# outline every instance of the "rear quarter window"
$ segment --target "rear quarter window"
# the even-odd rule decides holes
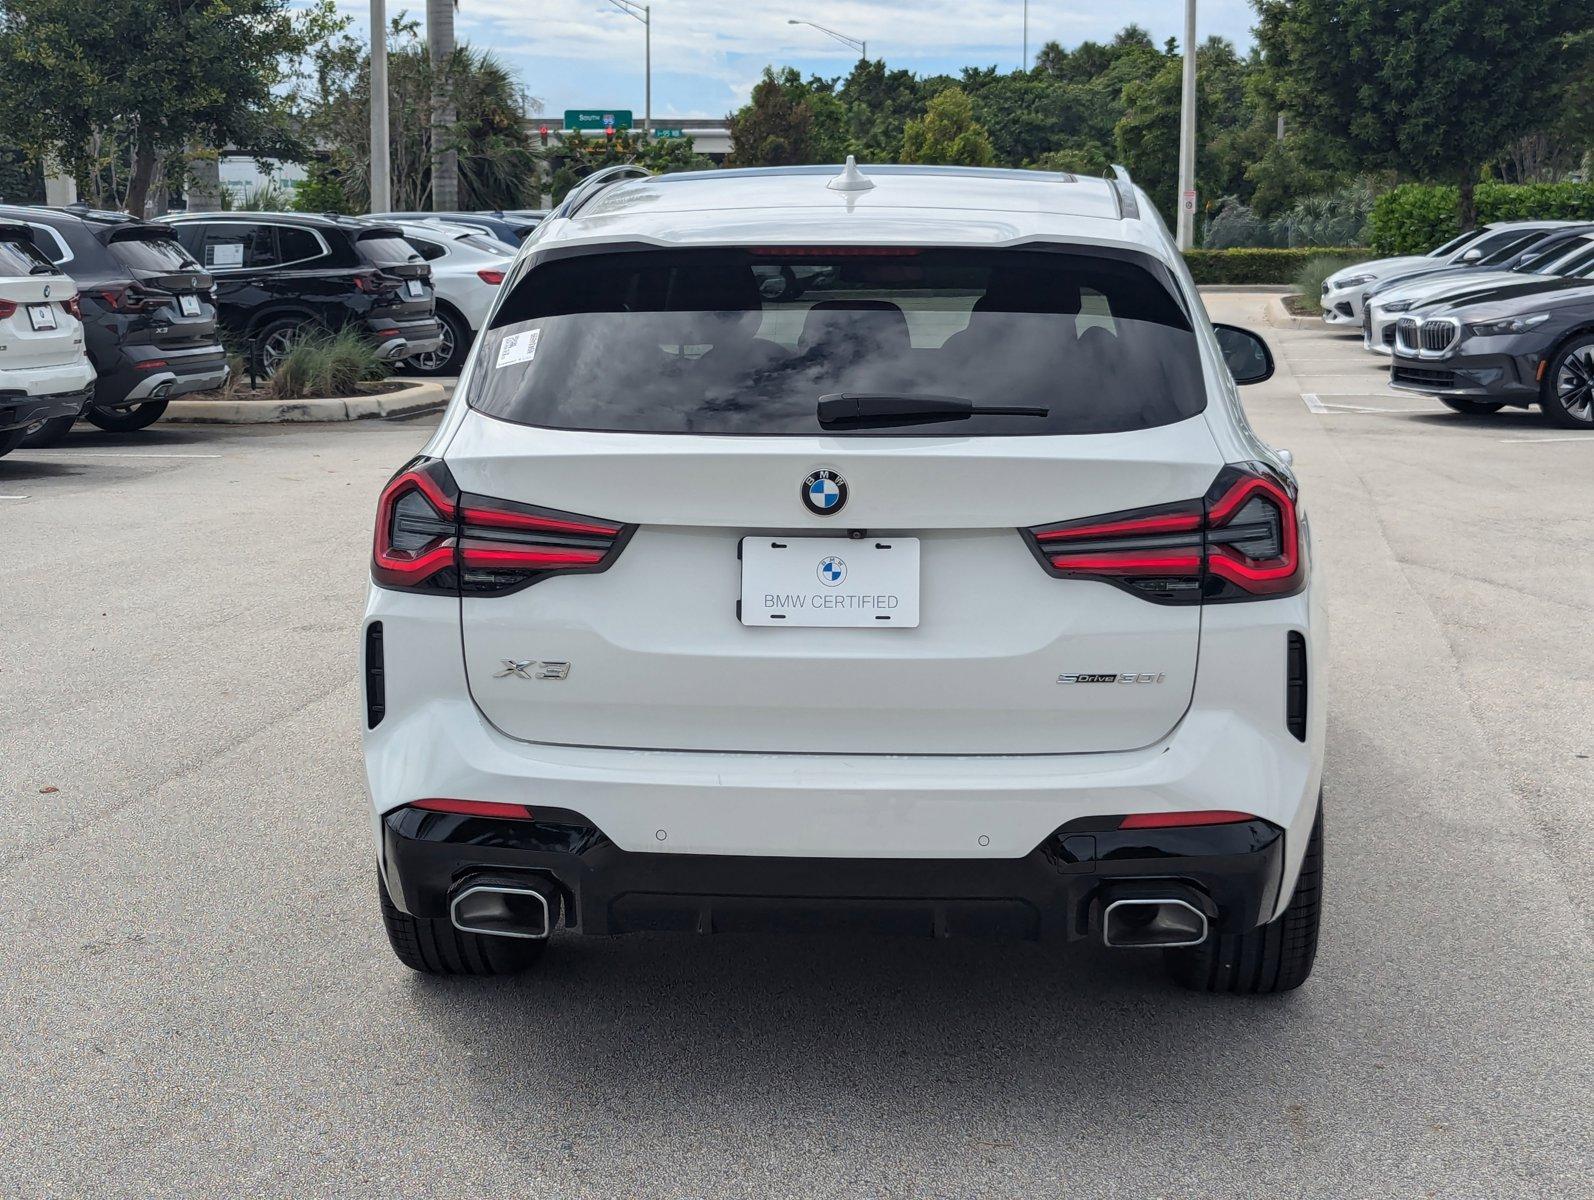
[[[376,266],[390,266],[422,262],[422,257],[413,246],[401,236],[384,234],[359,237],[355,244],[357,253],[363,262]]]
[[[643,251],[576,255],[543,263],[521,278],[485,335],[467,401],[488,416],[537,426],[624,432],[801,436],[926,437],[1105,433],[1143,429],[1183,420],[1205,409],[1205,392],[1198,342],[1166,272],[1151,259],[1044,250],[770,250]],[[978,406],[1041,409],[1041,415],[981,414],[838,430],[818,423],[819,398],[832,394],[954,397]]]

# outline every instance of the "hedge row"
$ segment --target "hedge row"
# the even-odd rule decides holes
[[[1309,259],[1325,256],[1368,258],[1366,251],[1354,248],[1317,247],[1284,249],[1261,248],[1195,249],[1185,252],[1186,261],[1197,284],[1291,284]]]
[[[1459,194],[1455,186],[1407,184],[1394,188],[1377,199],[1370,215],[1371,247],[1375,255],[1422,254],[1460,233],[1458,214]],[[1594,183],[1509,184],[1483,183],[1475,188],[1475,203],[1478,222],[1533,219],[1594,220]]]

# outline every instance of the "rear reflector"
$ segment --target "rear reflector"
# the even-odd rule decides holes
[[[1252,814],[1227,810],[1198,810],[1183,812],[1167,812],[1132,814],[1124,817],[1120,823],[1119,829],[1144,829],[1206,826],[1247,822],[1258,819]]]
[[[501,285],[505,277],[505,273],[499,270],[483,268],[477,271],[478,276],[486,283],[493,286]]]
[[[429,798],[412,802],[409,807],[431,811],[463,815],[510,819],[530,819],[533,814],[528,806],[518,804],[443,798]]]

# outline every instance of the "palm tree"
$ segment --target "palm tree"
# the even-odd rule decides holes
[[[457,0],[427,0],[427,41],[432,70],[430,165],[432,211],[453,211],[459,208],[459,179],[457,154],[453,147],[452,130],[455,120],[449,77],[455,47],[454,20]]]

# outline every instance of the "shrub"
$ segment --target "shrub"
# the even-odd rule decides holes
[[[359,383],[386,378],[387,368],[377,359],[374,346],[363,336],[348,328],[333,334],[321,331],[307,332],[298,337],[266,386],[280,399],[299,399],[313,397],[345,397],[359,394]]]
[[[1365,238],[1365,227],[1378,190],[1374,180],[1362,178],[1330,192],[1301,197],[1274,218],[1264,218],[1233,196],[1224,198],[1206,228],[1203,244],[1208,248],[1263,247],[1333,247],[1360,243]]]
[[[1185,251],[1185,259],[1197,284],[1286,284],[1295,282],[1303,267],[1313,259],[1332,256],[1353,261],[1366,255],[1353,248],[1310,248],[1293,249],[1253,248],[1212,250],[1204,249]]]
[[[1361,255],[1315,254],[1300,265],[1292,281],[1298,293],[1309,299],[1314,299],[1321,294],[1322,285],[1328,276],[1363,259]]]
[[[1422,254],[1460,233],[1458,215],[1459,193],[1455,186],[1405,184],[1386,193],[1374,203],[1369,223],[1371,248],[1376,255]],[[1594,220],[1594,183],[1560,183],[1514,184],[1483,183],[1474,190],[1478,222],[1537,219]]]

